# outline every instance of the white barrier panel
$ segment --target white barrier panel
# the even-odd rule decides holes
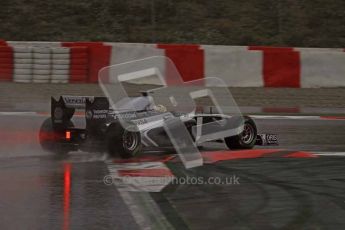
[[[302,48],[296,47],[298,48],[293,48],[294,51],[307,52],[335,52],[340,53],[338,52],[343,52],[343,49],[341,48]]]
[[[216,45],[201,45],[200,48],[205,50],[222,51],[230,52],[237,51],[248,51],[248,47],[246,46],[232,46]]]
[[[141,43],[129,43],[113,42],[107,42],[103,44],[106,45],[107,45],[115,47],[115,46],[118,47],[124,47],[141,48],[156,48],[157,46],[157,44]]]
[[[345,53],[341,52],[301,52],[301,87],[304,88],[327,87],[345,87]]]
[[[108,43],[108,45],[112,45],[111,64],[112,65],[123,63],[155,56],[165,56],[165,54],[164,50],[156,48],[154,48],[154,45],[148,45],[144,46],[139,44],[132,45],[130,44],[120,44]],[[128,82],[136,84],[145,84],[160,85],[162,84],[160,80],[155,76],[150,78],[145,78],[133,80]],[[162,68],[160,69],[165,69],[165,63],[161,63],[159,64]]]
[[[262,52],[258,51],[251,51],[235,50],[235,52],[232,48],[226,49],[224,46],[222,49],[218,49],[209,48],[205,46],[204,50],[205,62],[205,77],[216,77],[221,79],[225,82],[227,86],[234,87],[262,87],[264,86],[262,70],[263,62]]]

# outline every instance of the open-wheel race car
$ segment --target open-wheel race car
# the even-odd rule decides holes
[[[162,150],[172,148],[173,146],[171,139],[167,133],[164,124],[165,120],[171,117],[180,119],[186,128],[195,145],[198,146],[203,143],[211,141],[224,142],[229,149],[250,149],[257,145],[273,145],[277,144],[277,136],[273,134],[258,134],[256,126],[253,120],[249,117],[245,116],[240,119],[228,115],[214,113],[196,112],[190,113],[168,112],[165,106],[161,105],[154,105],[147,94],[144,94],[140,97],[126,98],[118,103],[121,104],[114,109],[110,104],[108,98],[104,97],[82,96],[61,96],[58,101],[51,97],[51,117],[46,119],[42,125],[39,134],[40,143],[44,150],[56,153],[66,153],[79,150],[90,152],[107,152],[112,155],[118,155],[124,158],[129,158],[137,155],[146,149]],[[223,138],[214,137],[214,135],[203,134],[203,124],[213,123],[221,125],[223,120],[233,125],[234,129],[239,131]],[[75,111],[80,109],[84,111],[81,119],[84,121],[83,127],[75,127],[72,121]],[[126,122],[128,128],[124,128],[123,124],[120,120]],[[240,125],[242,129],[235,129]]]

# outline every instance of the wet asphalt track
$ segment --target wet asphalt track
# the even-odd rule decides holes
[[[288,159],[277,156],[253,159],[241,159],[221,162],[187,170],[179,163],[170,162],[166,164],[177,178],[198,177],[207,178],[216,176],[224,179],[235,176],[239,178],[239,184],[223,185],[169,185],[162,192],[147,194],[141,198],[153,200],[168,224],[163,225],[148,205],[145,211],[151,215],[134,216],[116,187],[103,185],[103,177],[109,173],[106,163],[107,156],[95,153],[73,153],[66,157],[56,156],[42,151],[37,143],[37,131],[44,118],[40,116],[0,116],[0,229],[141,229],[136,223],[140,218],[150,218],[151,227],[158,229],[164,226],[180,229],[345,229],[345,157],[325,156],[317,158],[297,159]],[[328,152],[345,152],[345,120],[288,120],[269,119],[257,121],[259,131],[278,133],[282,149]],[[205,150],[214,150],[222,148],[222,144],[206,145]],[[134,193],[135,197],[140,198],[140,193]]]

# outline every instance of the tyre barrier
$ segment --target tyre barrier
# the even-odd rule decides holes
[[[17,46],[12,48],[10,47],[3,48],[0,51],[0,73],[3,79],[11,80],[13,78],[13,82],[27,83],[31,82],[38,83],[57,83],[80,82],[87,82],[89,71],[89,60],[88,47],[44,47],[43,45],[36,47],[27,47]]]
[[[33,76],[32,81],[35,83],[48,83],[50,82],[51,62],[51,48],[49,47],[35,47],[31,50],[33,51],[33,56],[32,54],[33,60]]]
[[[32,74],[27,74],[29,75],[23,74],[14,74],[13,77],[15,80],[13,81],[20,83],[28,83],[32,82]]]
[[[18,59],[14,59],[14,63],[17,64],[30,64],[31,66],[32,62],[32,58],[21,58],[23,59],[16,58]]]
[[[33,62],[34,64],[43,65],[48,65],[50,68],[51,61],[50,57],[49,59],[43,59],[45,58],[41,59],[33,58]]]
[[[16,69],[16,67],[13,71],[14,74],[23,75],[28,75],[32,74],[32,69]]]
[[[13,81],[15,82],[24,83],[28,83],[32,81],[32,63],[33,65],[32,56],[32,48],[30,47],[16,46],[17,47],[13,47],[14,57],[14,70]]]
[[[20,46],[0,48],[0,76],[2,80],[13,80],[14,82],[25,83],[33,82],[36,83],[68,83],[70,79],[70,48],[62,47],[44,47],[43,45],[36,47],[26,47]],[[77,59],[77,64],[83,64],[82,69],[87,69],[87,52],[80,54],[81,60]],[[86,79],[85,75],[82,79]]]
[[[58,48],[52,48],[51,50],[52,54],[51,59],[52,57],[51,76],[51,83],[68,83],[69,79],[70,59],[70,48],[60,47]]]
[[[110,65],[112,47],[102,42],[34,42],[10,41],[8,42],[1,40],[0,47],[5,47],[0,49],[0,80],[8,81],[21,82],[54,83],[71,83],[75,82],[80,83],[89,82],[96,83],[98,80],[98,71],[104,67]]]
[[[32,67],[33,65],[33,69],[37,69],[50,70],[51,68],[49,64],[49,61],[46,62],[42,64],[43,63],[37,64],[33,64]],[[41,60],[36,60],[37,62],[41,62]]]
[[[53,55],[64,54],[70,54],[70,50],[68,48],[64,47],[57,47],[55,48],[51,48],[52,53]]]
[[[60,69],[54,68],[51,70],[51,74],[54,75],[64,75],[65,77],[65,74],[68,78],[69,72],[70,72],[68,68],[70,68],[68,67],[70,66],[66,67],[66,69]]]
[[[70,65],[55,65],[51,68],[54,70],[69,70],[70,69]]]
[[[52,64],[55,65],[69,65],[70,63],[69,57],[68,59],[56,59],[52,58]]]
[[[30,63],[14,63],[14,69],[31,69],[32,68],[32,64]]]

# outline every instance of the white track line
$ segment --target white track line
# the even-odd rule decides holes
[[[345,152],[315,152],[315,155],[326,156],[345,156]]]
[[[3,116],[34,116],[39,115],[35,112],[0,112],[0,115]]]
[[[272,115],[250,115],[250,117],[258,119],[312,119],[312,120],[316,119],[320,119],[320,116],[288,116]]]
[[[287,119],[298,120],[326,120],[339,121],[343,121],[345,120],[345,116],[307,116],[291,115],[287,116],[283,115],[248,115],[251,117],[255,119],[282,119],[289,120]],[[50,115],[50,113],[27,112],[26,112],[0,112],[0,116],[42,116],[46,117]],[[76,114],[75,116],[81,116],[77,114]]]
[[[174,229],[161,211],[160,209],[149,193],[140,189],[135,192],[127,187],[122,188],[114,184],[120,195],[132,214],[136,222],[142,229],[147,230],[152,229],[155,227],[158,229]],[[119,178],[118,171],[119,169],[132,168],[152,168],[162,167],[167,168],[164,163],[158,162],[134,163],[115,163],[108,159],[106,162],[108,170],[110,174],[113,178]],[[159,188],[159,192],[160,190],[163,188]]]
[[[336,119],[336,115],[334,118],[330,117],[316,116],[290,116],[272,115],[248,115],[251,117],[257,119],[286,119],[303,120],[345,120],[345,116],[344,119]]]

